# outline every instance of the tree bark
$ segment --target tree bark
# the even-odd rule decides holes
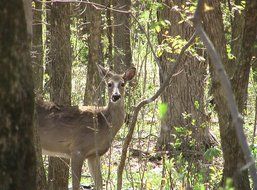
[[[51,7],[50,28],[51,35],[50,36],[50,82],[51,86],[50,91],[50,96],[51,100],[57,104],[62,105],[71,105],[71,60],[70,23],[71,23],[70,16],[70,4],[66,3],[52,3]],[[58,190],[63,190],[68,189],[69,166],[69,160],[65,159],[55,158],[50,158],[49,161],[49,176],[48,174],[49,189]]]
[[[242,34],[242,40],[239,40],[237,47],[241,46],[239,51],[235,65],[235,69],[230,67],[228,63],[228,58],[226,52],[226,43],[223,23],[222,18],[222,14],[220,6],[220,1],[216,0],[212,1],[208,0],[208,5],[214,8],[213,11],[206,12],[204,16],[204,23],[208,34],[213,42],[215,47],[221,56],[227,73],[233,76],[232,83],[233,89],[240,113],[243,113],[246,104],[247,96],[247,90],[249,78],[250,62],[252,55],[253,42],[256,36],[257,2],[253,1],[246,1],[245,18]],[[215,108],[218,114],[220,130],[221,142],[223,152],[224,164],[222,185],[224,185],[227,178],[232,178],[235,189],[250,189],[248,174],[247,170],[241,171],[240,169],[246,164],[243,153],[238,141],[231,117],[229,114],[225,99],[224,94],[218,81],[216,73],[213,72],[213,68],[210,67],[210,70],[212,78],[212,91],[215,102]],[[230,72],[232,68],[234,71]]]
[[[233,87],[235,94],[236,99],[238,103],[238,107],[240,112],[243,113],[246,106],[248,93],[248,89],[249,77],[251,65],[252,56],[254,55],[254,44],[256,40],[257,30],[257,1],[253,1],[247,0],[246,2],[246,6],[244,14],[245,19],[243,23],[242,38],[241,42],[239,43],[240,51],[236,56],[237,58],[235,64],[236,62],[236,68],[235,73],[232,80]]]
[[[0,3],[0,42],[0,63],[1,67],[0,72],[0,145],[0,189],[9,190],[18,190],[23,189],[32,190],[36,189],[36,156],[33,141],[34,97],[31,67],[30,52],[30,44],[25,16],[27,13],[22,0],[11,1],[3,0]]]
[[[231,38],[230,42],[231,48],[231,52],[234,57],[228,60],[227,64],[231,65],[230,66],[230,69],[227,71],[229,75],[229,76],[233,76],[234,73],[236,68],[234,65],[238,55],[240,54],[241,49],[240,45],[242,41],[242,35],[244,24],[244,15],[243,17],[244,12],[243,10],[235,9],[232,11],[231,9],[231,14],[233,14],[233,16],[231,16],[232,20],[231,21]],[[242,6],[242,1],[240,0],[235,0],[234,2],[236,6]]]
[[[113,57],[113,28],[112,11],[109,9],[107,9],[106,12],[106,19],[107,27],[108,25],[107,31],[106,33],[108,41],[108,48],[107,55],[108,61],[108,65],[110,69],[113,69],[113,63],[112,65]],[[108,7],[111,8],[112,4],[112,0],[108,0]]]
[[[99,64],[102,65],[103,63],[102,45],[101,41],[102,35],[102,28],[101,11],[96,9],[91,5],[89,5],[87,9],[87,20],[89,28],[88,48],[89,48],[88,58],[87,71],[87,79],[84,98],[84,105],[104,105],[104,84],[99,76],[97,66],[95,65]],[[102,0],[98,0],[94,2],[97,3],[101,4]]]
[[[176,136],[182,140],[182,144],[179,148],[186,152],[188,148],[192,148],[202,152],[211,145],[211,137],[206,121],[204,95],[206,73],[207,65],[202,61],[200,61],[192,55],[191,56],[188,52],[179,64],[181,69],[183,68],[182,72],[174,78],[170,85],[169,85],[161,96],[162,102],[168,105],[168,109],[166,115],[161,122],[161,131],[156,148],[163,149],[171,149],[170,144],[174,139],[171,138],[171,134],[176,134]],[[182,7],[186,5],[186,1],[177,1],[165,1],[165,6],[162,10],[158,11],[158,20],[169,20],[171,24],[167,30],[167,28],[163,29],[158,35],[158,40],[159,44],[168,43],[170,48],[175,48],[173,44],[169,40],[179,35],[183,40],[188,40],[194,34],[194,29],[186,22],[178,24],[182,20],[179,11]],[[176,59],[178,55],[175,53],[164,52],[160,58],[161,63],[160,74],[160,83],[162,84],[173,66],[172,60]],[[181,127],[192,132],[192,136],[182,137],[173,129],[176,127]],[[192,147],[189,147],[190,141],[196,140],[196,144]],[[173,9],[174,5],[178,7],[178,10]]]
[[[34,93],[41,95],[43,91],[43,54],[42,33],[42,14],[43,10],[42,7],[42,3],[38,1],[34,1],[33,14],[33,20],[32,31],[33,29],[32,38],[32,61],[33,79],[35,87],[34,91],[36,92]],[[38,137],[37,122],[35,122],[34,133],[34,137],[33,141],[35,146],[37,162],[36,188],[38,190],[45,190],[47,186],[46,177],[44,168],[43,164],[42,153],[39,136]],[[37,120],[37,116],[35,116],[35,121]]]
[[[130,18],[130,14],[116,11],[113,11],[113,22],[114,48],[114,64],[113,62],[114,67],[114,71],[118,72],[119,73],[123,72],[126,68],[130,67],[132,63],[132,56],[130,40],[130,33],[131,27]],[[131,0],[113,0],[113,7],[116,9],[123,11],[129,11],[131,7]]]
[[[44,94],[50,94],[50,74],[51,76],[50,67],[50,63],[51,59],[50,52],[50,44],[51,28],[50,24],[51,16],[51,4],[46,2],[43,2],[44,7],[45,19],[45,36],[44,47],[45,45],[44,52],[44,58],[45,68],[44,75],[48,77],[45,77],[44,80],[45,83],[44,86]]]
[[[253,52],[253,56],[255,57],[252,61],[253,65],[252,63],[252,69],[253,79],[254,85],[256,88],[257,82],[257,41],[255,41],[254,49]],[[252,142],[250,143],[254,144],[256,135],[257,123],[257,92],[255,95],[255,118],[253,130]]]
[[[32,30],[33,28],[32,41],[32,64],[33,74],[35,89],[36,94],[42,94],[43,90],[43,51],[42,32],[42,12],[43,14],[42,6],[42,2],[37,1],[33,1],[35,6],[33,8],[33,23]]]
[[[37,161],[36,167],[37,165],[36,172],[36,190],[46,190],[47,188],[47,184],[46,175],[43,163],[42,154],[42,150],[40,142],[40,139],[38,133],[38,126],[37,122],[35,122],[34,133],[34,137],[33,142],[35,147],[36,153],[36,163]],[[37,115],[35,112],[35,121],[37,121]]]

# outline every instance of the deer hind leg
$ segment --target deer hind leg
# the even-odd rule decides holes
[[[83,163],[84,159],[77,154],[73,154],[75,155],[72,155],[71,162],[72,178],[72,190],[79,190],[80,188],[80,183],[82,168]]]
[[[94,157],[92,157],[88,158],[88,164],[91,176],[92,176],[95,184],[95,189],[98,190],[102,190],[103,188],[102,177],[101,172],[101,168],[100,157],[98,156]]]

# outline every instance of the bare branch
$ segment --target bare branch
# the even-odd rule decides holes
[[[219,78],[220,83],[222,88],[225,93],[225,95],[227,103],[232,119],[240,145],[244,154],[246,162],[244,169],[248,169],[249,167],[250,174],[253,180],[254,188],[255,189],[257,189],[257,175],[256,170],[255,163],[252,157],[243,129],[243,122],[242,117],[239,112],[238,109],[236,102],[233,95],[233,91],[231,85],[230,80],[229,80],[222,63],[221,59],[219,55],[215,49],[214,46],[205,32],[202,25],[202,18],[204,2],[203,0],[198,0],[197,8],[196,9],[193,20],[196,33],[200,38],[206,47],[207,51],[209,54],[212,61],[210,62],[212,63]]]
[[[171,71],[161,86],[152,97],[143,100],[139,102],[135,108],[133,113],[132,120],[129,124],[129,130],[128,134],[127,134],[123,145],[122,150],[121,160],[118,167],[117,176],[117,190],[121,190],[122,188],[122,176],[124,169],[127,156],[128,147],[131,141],[132,137],[136,124],[138,115],[142,107],[156,100],[161,94],[169,84],[171,80],[174,75],[177,75],[177,71],[182,58],[187,48],[194,42],[195,38],[195,32],[187,43],[181,50],[180,54],[175,62],[173,67]]]
[[[130,12],[131,11],[127,11],[120,9],[112,8],[107,5],[105,5],[93,2],[86,0],[53,0],[45,2],[48,3],[54,2],[63,3],[80,3],[89,4],[93,6],[94,8],[102,10],[105,9],[107,9],[118,12],[123,13],[129,14]]]
[[[150,39],[149,36],[146,31],[142,25],[136,17],[130,10],[126,11],[121,9],[113,8],[110,7],[110,6],[97,3],[89,1],[77,0],[52,0],[52,2],[67,3],[81,3],[88,4],[92,5],[95,9],[100,10],[107,9],[112,11],[126,14],[130,14],[133,19],[135,20],[139,27],[139,28],[144,34],[146,37],[148,45],[149,43],[150,48],[155,60],[161,71],[162,71],[162,67],[160,65],[160,60],[159,60],[157,55],[156,54]],[[110,25],[109,27],[111,27]]]
[[[152,44],[150,40],[149,36],[145,30],[142,25],[136,17],[131,13],[130,12],[131,17],[136,21],[138,25],[140,30],[143,32],[146,37],[148,45],[149,45],[155,60],[158,65],[160,70],[162,71],[162,68],[160,64],[160,61],[155,52]]]

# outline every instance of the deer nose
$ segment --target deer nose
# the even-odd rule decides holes
[[[112,101],[115,102],[121,98],[121,95],[117,93],[116,93],[112,95]]]

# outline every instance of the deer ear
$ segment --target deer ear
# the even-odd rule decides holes
[[[99,74],[101,78],[106,78],[107,77],[108,78],[112,76],[112,74],[110,70],[108,70],[102,66],[98,64],[97,65],[97,69],[98,67]]]
[[[129,68],[123,75],[123,79],[126,81],[128,81],[132,80],[136,73],[136,68],[134,67]]]

